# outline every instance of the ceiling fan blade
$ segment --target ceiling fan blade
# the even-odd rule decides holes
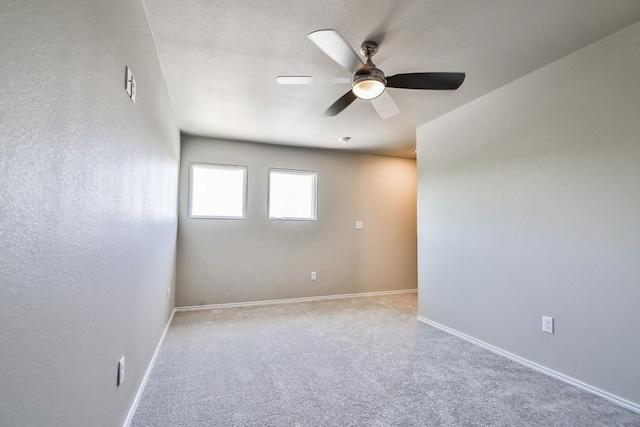
[[[335,116],[341,112],[346,108],[354,101],[357,99],[356,95],[350,90],[346,93],[335,102],[326,110],[325,115],[330,116]]]
[[[371,100],[373,106],[382,119],[386,119],[394,116],[399,114],[399,110],[395,102],[389,93],[388,94],[385,90],[381,95]]]
[[[308,34],[309,39],[328,56],[340,65],[352,73],[360,69],[364,64],[360,57],[337,31],[332,29],[316,30]]]
[[[276,79],[277,83],[284,85],[306,85],[315,83],[315,78],[311,76],[278,76]]]
[[[426,72],[424,73],[414,73],[398,74],[393,76],[387,77],[387,87],[410,89],[437,90],[455,90],[462,84],[465,78],[465,73],[453,72]]]

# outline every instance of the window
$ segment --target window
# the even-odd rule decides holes
[[[193,163],[190,169],[189,218],[215,218],[242,219],[246,218],[247,166],[237,166]]]
[[[268,215],[269,219],[300,220],[316,220],[317,216],[317,172],[271,169],[269,172],[269,192]]]

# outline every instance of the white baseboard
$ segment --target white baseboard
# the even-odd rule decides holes
[[[153,355],[148,365],[144,376],[141,382],[132,405],[129,411],[126,419],[124,423],[124,427],[129,427],[134,415],[147,382],[166,335],[171,324],[173,318],[176,311],[174,308],[169,319],[168,320],[163,333],[157,345]]]
[[[365,297],[387,295],[411,293],[416,293],[418,289],[405,289],[403,290],[396,290],[372,292],[330,295],[309,297],[305,297],[282,299],[256,301],[232,303],[213,304],[205,305],[192,306],[176,307],[175,311],[191,311],[223,308],[253,306],[290,303],[316,301],[321,300],[340,299],[344,298]]]
[[[417,319],[422,322],[467,341],[484,348],[492,352],[507,358],[542,373],[579,388],[603,398],[634,412],[640,413],[640,405],[615,395],[553,370],[499,348],[480,340],[426,318],[418,314]]]

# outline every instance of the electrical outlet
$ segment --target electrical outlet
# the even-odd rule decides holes
[[[125,356],[122,356],[118,363],[117,382],[117,386],[120,386],[124,380],[125,368]]]
[[[542,316],[542,331],[547,333],[554,334],[554,320],[552,317],[546,316]]]
[[[317,279],[317,275],[316,272],[311,272],[311,280],[314,281]]]
[[[360,230],[364,229],[363,228],[363,222],[361,221],[356,221],[355,224],[355,229]]]

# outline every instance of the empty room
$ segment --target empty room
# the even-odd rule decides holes
[[[273,0],[2,0],[0,14],[0,426],[640,426],[640,3],[636,0],[354,0]]]

